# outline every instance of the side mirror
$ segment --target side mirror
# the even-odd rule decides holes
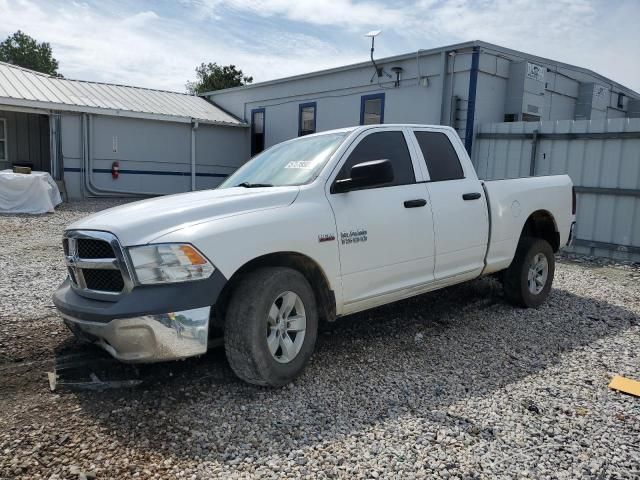
[[[332,189],[332,193],[341,193],[360,188],[386,184],[392,182],[394,178],[393,168],[388,158],[360,163],[355,165],[350,169],[350,178],[339,180],[336,181]]]

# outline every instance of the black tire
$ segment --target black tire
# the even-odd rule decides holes
[[[512,263],[504,273],[503,282],[503,286],[506,299],[514,305],[527,308],[534,308],[539,306],[545,301],[549,294],[554,277],[555,267],[555,259],[553,250],[550,244],[546,241],[542,239],[529,237],[522,237],[519,243]],[[530,291],[528,281],[529,269],[535,256],[542,253],[546,258],[548,267],[547,278],[541,291],[537,294]]]
[[[249,383],[264,386],[283,386],[294,380],[303,370],[308,363],[313,351],[317,337],[318,317],[314,293],[306,278],[299,271],[282,267],[271,267],[257,270],[246,275],[232,293],[225,317],[224,343],[227,358],[231,367],[237,376]],[[289,363],[279,363],[269,351],[267,344],[268,317],[269,311],[274,302],[282,293],[289,291],[295,293],[303,303],[306,317],[306,328],[301,349]]]

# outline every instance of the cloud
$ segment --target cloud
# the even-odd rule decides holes
[[[634,60],[640,57],[640,35],[636,24],[640,14],[640,3],[636,0],[622,0],[614,2],[603,0],[561,0],[538,2],[527,0],[419,0],[411,2],[395,2],[340,0],[328,0],[321,2],[308,2],[293,0],[194,0],[201,14],[223,15],[229,11],[267,18],[277,18],[310,26],[330,26],[347,32],[353,37],[354,32],[362,33],[372,28],[383,28],[384,34],[377,43],[385,53],[402,53],[420,48],[440,46],[469,40],[478,39],[560,61],[592,69],[632,88],[640,90],[640,63]],[[388,47],[387,39],[398,40],[398,44],[409,46],[403,51]]]
[[[347,0],[302,1],[290,0],[194,0],[190,2],[182,0],[193,5],[204,15],[220,15],[226,10],[241,12],[262,17],[275,17],[308,24],[347,27],[351,29],[356,29],[366,25],[401,25],[406,19],[408,13],[400,9],[387,7],[385,3],[368,1],[358,2]]]
[[[315,36],[297,32],[282,32],[275,28],[262,28],[258,40],[248,37],[236,25],[235,29],[221,20],[192,28],[187,21],[166,16],[151,10],[129,12],[122,10],[118,12],[101,10],[84,3],[40,3],[29,0],[0,0],[0,9],[3,13],[0,25],[0,38],[20,29],[41,41],[51,42],[55,57],[59,60],[61,73],[67,77],[113,83],[120,83],[179,91],[184,91],[185,82],[193,78],[195,66],[203,62],[213,61],[223,64],[236,64],[254,78],[262,80],[354,62],[358,57],[349,54]]]
[[[590,69],[640,91],[640,64],[633,59],[640,58],[640,36],[636,24],[640,14],[640,1],[601,2],[588,0],[557,0],[553,2],[533,2],[526,0],[455,0],[431,9],[425,25],[428,30],[436,32],[436,38],[450,38],[455,40],[480,39],[525,52]]]
[[[635,24],[640,16],[640,3],[636,0],[562,0],[538,2],[527,0],[409,0],[398,2],[339,0],[314,1],[284,0],[182,0],[178,3],[136,3],[105,0],[95,4],[62,1],[0,0],[0,38],[21,29],[38,39],[51,43],[62,73],[67,77],[137,85],[183,91],[185,82],[193,78],[195,66],[202,62],[234,63],[259,81],[367,60],[368,44],[362,33],[375,28],[383,28],[383,34],[376,43],[378,55],[391,55],[475,39],[484,40],[511,48],[592,69],[634,89],[640,90],[640,35]]]

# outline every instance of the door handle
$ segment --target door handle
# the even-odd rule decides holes
[[[412,199],[414,200],[410,200],[404,201],[404,207],[407,208],[414,208],[426,206],[427,202],[425,199]]]
[[[466,193],[462,195],[463,200],[475,200],[481,198],[481,193],[477,192],[473,192],[475,193]]]

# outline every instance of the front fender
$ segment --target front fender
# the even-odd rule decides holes
[[[156,239],[153,243],[168,242],[190,242],[206,255],[223,274],[226,278],[230,278],[244,265],[256,258],[275,253],[286,252],[294,252],[308,257],[318,264],[323,271],[331,289],[336,293],[336,305],[339,312],[342,304],[342,291],[340,279],[337,235],[334,217],[329,205],[324,196],[300,195],[293,204],[264,211],[246,213],[183,228]]]

